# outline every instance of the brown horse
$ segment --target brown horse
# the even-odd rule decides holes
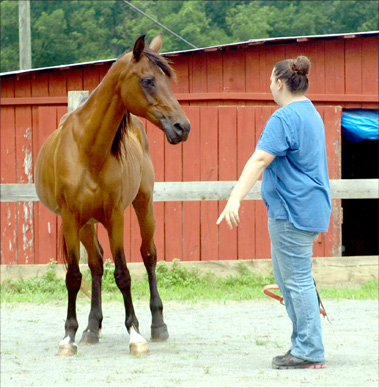
[[[95,223],[101,223],[106,228],[115,265],[115,280],[123,296],[126,316],[125,324],[130,336],[130,354],[142,354],[148,352],[147,342],[139,334],[139,325],[134,310],[131,294],[131,278],[126,265],[123,242],[124,224],[124,210],[132,203],[138,219],[142,240],[141,253],[148,275],[150,290],[150,307],[152,316],[151,337],[153,341],[167,340],[168,336],[167,327],[163,319],[163,306],[158,291],[155,273],[156,261],[156,250],[153,239],[155,226],[153,203],[154,172],[149,152],[147,138],[142,121],[133,115],[143,116],[164,131],[170,144],[176,144],[189,138],[190,123],[172,92],[170,83],[174,73],[167,61],[158,54],[161,44],[161,36],[157,35],[151,43],[149,48],[145,48],[144,35],[137,40],[132,51],[123,55],[115,62],[99,85],[84,103],[71,113],[63,117],[57,130],[51,134],[42,147],[37,160],[35,175],[35,187],[40,200],[46,207],[62,217],[63,249],[67,266],[66,284],[68,292],[68,306],[64,340],[60,343],[58,355],[72,355],[76,353],[75,335],[78,328],[76,313],[76,300],[82,277],[79,267],[80,240],[87,250],[92,279],[91,308],[87,327],[83,333],[80,344],[97,343],[102,323],[101,292],[101,282],[103,271],[103,250],[96,236]]]

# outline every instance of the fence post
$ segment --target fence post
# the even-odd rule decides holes
[[[88,97],[89,93],[88,91],[69,91],[68,94],[68,113],[70,113],[76,109],[80,103],[84,98]],[[82,243],[80,243],[80,262],[84,264],[88,264],[88,257],[87,252]]]
[[[80,103],[84,98],[88,97],[89,93],[88,91],[69,91],[68,94],[68,113],[70,113],[77,108]]]

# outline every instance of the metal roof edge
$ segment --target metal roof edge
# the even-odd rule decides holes
[[[239,42],[216,46],[211,46],[203,48],[185,50],[181,51],[168,52],[161,55],[177,55],[183,53],[189,53],[201,51],[214,51],[235,46],[247,46],[257,44],[261,44],[275,42],[291,41],[300,40],[310,40],[327,38],[331,39],[334,38],[349,37],[353,38],[361,36],[370,35],[379,35],[379,31],[370,31],[366,32],[356,32],[336,34],[312,35],[297,36],[283,37],[265,38],[259,39],[251,39],[247,41]]]
[[[99,60],[71,64],[67,64],[47,67],[37,68],[7,72],[0,73],[0,77],[5,76],[16,75],[20,75],[28,73],[47,71],[54,70],[60,70],[60,71],[69,69],[77,67],[85,66],[89,65],[98,66],[103,64],[115,62],[118,58],[113,58],[115,59]]]
[[[182,54],[189,54],[199,52],[207,52],[221,50],[233,47],[254,45],[259,44],[272,43],[288,41],[303,41],[330,38],[328,39],[345,37],[346,38],[352,38],[370,35],[379,35],[379,31],[370,31],[366,32],[356,32],[335,34],[313,35],[268,38],[258,39],[252,39],[247,41],[207,47],[187,50],[160,53],[164,56],[176,56]],[[19,75],[30,73],[55,70],[65,70],[77,67],[86,66],[97,66],[109,63],[115,62],[117,58],[112,59],[100,60],[70,64],[66,64],[48,67],[28,69],[29,70],[22,70],[0,73],[0,77]]]

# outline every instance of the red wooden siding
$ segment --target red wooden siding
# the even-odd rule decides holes
[[[200,166],[200,181],[219,181],[218,168],[218,127],[219,123],[217,114],[218,108],[211,106],[200,109],[200,145],[199,149],[201,161]],[[201,260],[212,260],[212,258],[218,257],[218,249],[219,245],[218,238],[218,228],[215,228],[215,220],[217,220],[219,213],[219,203],[215,201],[203,201],[200,205],[201,210],[200,219],[200,229],[201,239],[200,254]]]
[[[243,45],[171,55],[177,75],[177,82],[172,88],[192,122],[192,130],[187,143],[175,146],[168,144],[162,131],[145,121],[157,181],[198,181],[236,180],[254,148],[266,121],[275,109],[269,89],[269,79],[274,63],[279,60],[303,54],[308,56],[312,63],[309,93],[325,122],[330,179],[341,178],[341,141],[340,122],[342,107],[377,108],[378,100],[378,35],[370,36],[357,36],[351,39],[336,38],[312,39],[301,41],[294,39],[283,42],[269,42],[257,45]],[[34,163],[41,145],[67,111],[67,92],[71,90],[94,90],[112,64],[108,62],[2,76],[1,82],[1,183],[33,183]],[[226,202],[204,201],[155,203],[156,229],[155,241],[159,259],[206,260],[269,258],[270,254],[266,209],[262,201],[245,201],[241,207],[241,226],[231,231],[224,225],[217,227],[216,220]],[[1,264],[47,263],[51,258],[57,258],[57,238],[60,220],[38,202],[32,203],[1,203]],[[333,213],[329,233],[320,235],[314,247],[314,256],[337,256],[341,254],[341,202],[333,199]],[[133,209],[125,211],[125,246],[127,261],[141,261],[139,250],[140,240],[138,224]],[[108,238],[104,228],[98,225],[99,239],[105,250],[105,258],[110,257]]]
[[[208,107],[186,107],[186,112],[193,126],[190,138],[183,146],[172,146],[167,143],[162,132],[148,123],[147,128],[152,158],[156,171],[156,177],[158,181],[236,180],[250,155],[267,119],[277,107],[272,106],[258,107],[249,106]],[[267,225],[266,209],[262,201],[244,201],[241,210],[241,227],[231,230],[224,224],[218,228],[215,222],[226,201],[221,201],[220,205],[216,202],[178,202],[154,203],[157,221],[156,242],[159,258],[171,261],[174,257],[186,260],[215,260],[265,258],[270,257],[269,239]],[[13,236],[16,230],[17,248],[8,249],[7,241],[2,241],[2,263],[45,263],[57,256],[57,248],[58,218],[41,204],[17,203],[20,211],[12,216],[12,209],[16,204],[2,204],[9,212],[3,215],[4,221],[14,217],[14,224],[5,229],[7,236]],[[129,209],[125,212],[125,246],[127,261],[140,261],[139,247],[140,241],[138,225],[134,212]],[[316,246],[315,254],[319,256],[331,256],[337,254],[340,243],[340,224],[332,221],[330,235],[325,242],[325,235]],[[39,131],[38,142],[42,144],[48,133],[54,130],[59,119],[56,107],[39,107],[38,124],[43,130]],[[338,143],[341,109],[333,107],[319,107],[320,112],[324,115],[327,133],[333,132]],[[26,222],[20,212],[26,206],[30,207],[34,218],[30,233],[35,236],[26,247],[25,239],[20,236],[26,228],[20,230],[19,223]],[[331,177],[337,179],[339,173],[334,156],[339,153],[339,145],[334,143],[328,147]],[[105,258],[111,257],[107,235],[103,228],[99,225],[99,239],[105,250]]]

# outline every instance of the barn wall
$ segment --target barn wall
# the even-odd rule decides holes
[[[189,140],[184,144],[172,146],[167,143],[162,132],[147,122],[146,126],[157,181],[236,180],[251,153],[267,119],[275,109],[269,89],[269,78],[274,63],[283,58],[306,54],[312,61],[309,96],[315,103],[325,122],[330,179],[341,178],[341,136],[340,129],[341,107],[377,108],[378,98],[378,72],[377,36],[348,39],[330,39],[311,41],[255,45],[242,48],[195,52],[190,54],[171,55],[177,75],[177,83],[172,87],[191,121],[192,128]],[[109,68],[111,63],[99,63],[99,65],[85,65],[78,67],[29,73],[2,77],[1,92],[1,183],[32,183],[35,160],[41,145],[67,111],[67,92],[71,90],[94,90]],[[154,203],[157,221],[156,242],[159,259],[212,260],[266,258],[270,257],[266,210],[262,201],[244,201],[241,210],[241,226],[232,232],[224,225],[216,227],[216,220],[225,203],[211,202]],[[57,259],[57,238],[60,221],[40,203],[1,203],[1,264],[47,263],[51,258]],[[341,256],[341,205],[339,200],[334,200],[331,227],[327,234],[321,233],[314,247],[315,256]],[[135,214],[128,209],[125,214],[125,240],[127,261],[140,261],[139,247],[140,243],[139,232]],[[99,225],[99,238],[105,249],[105,258],[110,257],[109,245],[103,228]]]

